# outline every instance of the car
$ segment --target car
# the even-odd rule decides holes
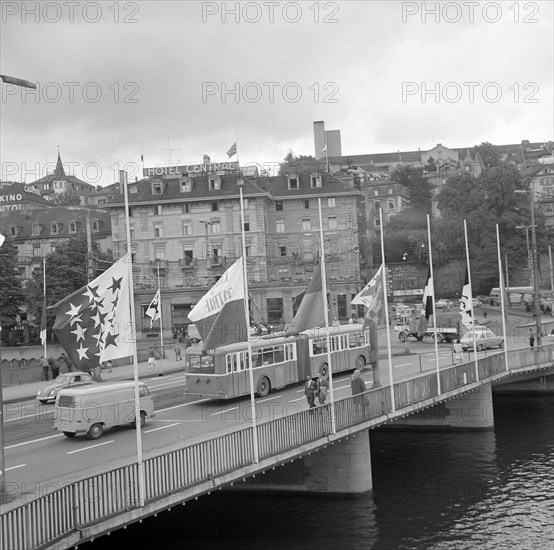
[[[450,309],[453,305],[451,301],[445,299],[441,299],[436,302],[435,303],[435,308],[438,309]]]
[[[478,326],[475,330],[475,343],[477,351],[480,351],[495,347],[503,348],[504,344],[504,338],[495,334],[489,329],[483,326]],[[464,351],[473,349],[473,331],[471,330],[462,335],[460,342]]]
[[[96,383],[89,373],[81,371],[62,373],[38,392],[36,398],[40,403],[45,404],[50,402],[54,402],[59,391],[66,388],[72,388]]]

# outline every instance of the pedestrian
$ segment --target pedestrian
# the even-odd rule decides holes
[[[156,359],[160,358],[159,354],[155,350],[153,345],[151,345],[150,348],[148,358],[148,368],[156,368],[157,366]]]
[[[174,349],[175,355],[175,359],[179,364],[181,361],[181,348],[178,342],[176,340],[175,343]]]
[[[58,362],[59,368],[62,373],[67,372],[71,370],[69,366],[69,361],[65,353],[62,352],[62,353],[58,359]]]
[[[361,376],[360,370],[356,369],[352,376],[351,383],[351,387],[352,395],[355,396],[354,402],[355,404],[355,413],[358,414],[361,410],[365,417],[365,396],[360,395],[366,393],[366,386],[365,382]]]
[[[48,360],[49,365],[52,372],[52,378],[55,379],[58,377],[60,368],[58,363],[57,360],[50,356]]]
[[[455,342],[453,347],[454,349],[455,359],[455,363],[461,363],[463,358],[462,357],[463,349],[461,343],[460,338],[457,338],[456,342]]]
[[[40,360],[40,364],[42,368],[43,374],[43,380],[48,382],[49,378],[49,364],[47,358],[43,356],[41,356]]]
[[[318,381],[318,394],[317,392],[318,400],[320,405],[324,405],[326,400],[329,387],[329,380],[327,376],[322,374]]]
[[[315,408],[315,397],[317,389],[317,383],[312,377],[308,375],[306,379],[305,389],[305,393],[306,397],[310,410]]]
[[[529,331],[529,343],[531,348],[535,347],[534,346],[535,338],[535,334],[532,328],[530,328]]]

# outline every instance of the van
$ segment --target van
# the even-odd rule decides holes
[[[202,338],[195,324],[189,324],[187,328],[187,332],[191,342],[192,343],[194,344],[199,342],[203,339]]]
[[[126,382],[105,383],[61,390],[56,397],[54,429],[62,432],[66,437],[71,438],[78,434],[86,434],[88,438],[94,440],[101,437],[105,428],[125,424],[135,425],[135,384],[131,381]],[[139,382],[140,423],[143,427],[147,417],[155,416],[153,398],[146,384]]]

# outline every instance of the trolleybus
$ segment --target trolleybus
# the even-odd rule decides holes
[[[257,395],[263,397],[273,390],[304,381],[308,375],[315,376],[326,376],[328,369],[327,341],[324,329],[310,329],[297,335],[287,337],[277,334],[271,334],[251,342],[252,349],[253,381]],[[187,347],[185,359],[186,383],[186,392],[191,395],[219,399],[230,399],[250,394],[248,347],[247,341],[223,346],[205,353],[201,352],[201,346]],[[357,368],[362,369],[373,360],[370,350],[369,339],[369,330],[364,330],[361,324],[350,324],[330,328],[330,342],[332,370],[333,374]]]

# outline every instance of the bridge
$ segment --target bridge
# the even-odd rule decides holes
[[[366,431],[382,425],[399,423],[430,424],[477,429],[491,428],[493,424],[491,385],[532,376],[541,377],[554,374],[554,343],[531,349],[519,349],[480,358],[476,364],[472,361],[444,368],[440,371],[440,394],[436,371],[414,374],[389,386],[374,388],[361,395],[336,400],[334,406],[335,432],[331,420],[331,404],[308,410],[298,411],[265,421],[257,426],[258,462],[254,460],[253,430],[249,428],[236,429],[215,437],[207,436],[200,441],[147,459],[143,462],[145,500],[139,501],[139,465],[135,463],[66,483],[61,487],[17,507],[4,506],[0,519],[0,550],[59,549],[78,545],[189,501],[228,487],[252,490],[285,490],[342,494],[372,490],[370,444]]]

